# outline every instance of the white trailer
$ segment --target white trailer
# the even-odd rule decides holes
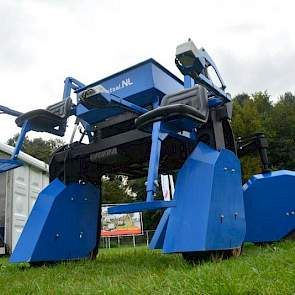
[[[5,250],[8,254],[12,252],[22,231],[31,210],[37,198],[40,191],[47,185],[49,180],[48,173],[48,165],[45,163],[25,153],[21,152],[19,155],[19,159],[23,161],[24,165],[16,169],[0,174],[0,254],[4,254]],[[1,158],[10,157],[14,148],[4,143],[0,143],[0,152]]]

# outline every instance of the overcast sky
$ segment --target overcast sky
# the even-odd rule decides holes
[[[63,81],[66,76],[72,76],[85,83],[90,83],[151,57],[155,59],[171,71],[181,77],[174,64],[175,45],[186,41],[189,36],[199,47],[205,47],[215,61],[232,95],[243,92],[251,93],[261,90],[268,90],[274,100],[281,94],[287,91],[295,92],[295,22],[294,17],[295,1],[273,0],[264,1],[240,0],[192,1],[116,0],[0,0],[0,69],[1,89],[0,104],[22,111],[45,107],[62,99]],[[5,141],[18,131],[13,119],[1,114],[1,141]]]

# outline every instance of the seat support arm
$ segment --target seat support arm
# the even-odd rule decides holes
[[[31,130],[29,121],[27,119],[23,125],[19,136],[13,152],[11,159],[16,159],[18,156],[24,142],[27,132],[29,132]]]

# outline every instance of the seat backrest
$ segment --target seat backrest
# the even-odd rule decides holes
[[[60,117],[61,118],[67,118],[70,114],[72,105],[72,101],[70,97],[69,97],[64,100],[49,106],[47,108],[48,111]]]
[[[164,96],[161,102],[161,106],[165,106],[175,104],[181,104],[188,105],[196,109],[202,114],[206,117],[207,117],[209,112],[208,99],[207,91],[204,87],[200,85],[199,85],[194,86],[194,87],[182,90],[178,92]]]

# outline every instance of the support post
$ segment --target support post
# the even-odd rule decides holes
[[[30,124],[28,120],[26,121],[25,121],[22,127],[21,132],[19,136],[15,147],[12,155],[12,159],[16,159],[17,158],[22,146],[25,139],[26,134],[29,130],[30,132]]]
[[[149,232],[147,229],[146,234],[146,244],[148,248],[149,245]]]

